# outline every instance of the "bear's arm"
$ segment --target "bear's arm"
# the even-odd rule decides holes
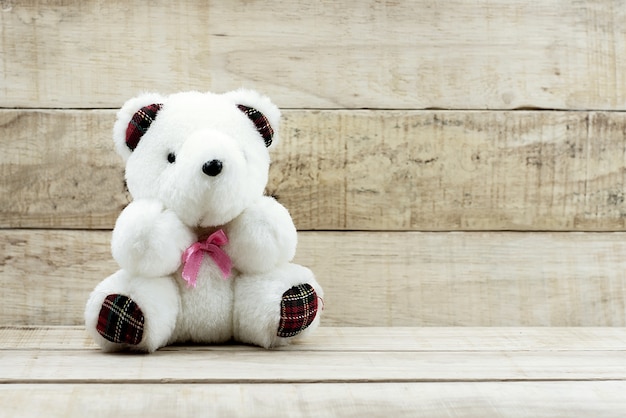
[[[180,267],[182,254],[196,239],[195,234],[186,226],[180,220],[174,212],[166,209],[160,201],[151,199],[140,199],[132,202],[122,211],[117,220],[113,231],[111,243],[113,257],[121,267],[133,274],[145,277],[156,277],[171,274]]]
[[[258,200],[240,215],[224,227],[226,233],[229,239],[229,243],[225,247],[236,269],[243,273],[261,273],[269,271],[281,264],[291,261],[294,257],[297,244],[297,234],[295,226],[286,208],[271,197],[265,196]]]

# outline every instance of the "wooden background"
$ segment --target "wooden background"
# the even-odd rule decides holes
[[[121,0],[0,0],[0,324],[37,325],[80,324],[88,291],[117,268],[109,252],[110,228],[129,198],[123,188],[123,166],[110,140],[115,110],[129,97],[147,89],[168,93],[189,89],[225,91],[243,86],[263,91],[283,109],[282,143],[276,151],[268,191],[289,208],[301,233],[297,261],[312,267],[327,292],[325,325],[626,326],[626,305],[626,2],[621,0],[471,1],[296,1],[279,3],[239,0],[142,3],[142,7]]]

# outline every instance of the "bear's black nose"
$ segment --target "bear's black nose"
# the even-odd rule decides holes
[[[207,175],[213,177],[218,175],[221,173],[223,166],[222,162],[214,159],[214,160],[209,161],[204,163],[202,167],[202,171]]]

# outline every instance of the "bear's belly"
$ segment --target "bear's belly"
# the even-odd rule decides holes
[[[227,279],[223,278],[219,269],[209,261],[205,260],[202,264],[197,278],[196,287],[189,287],[179,274],[177,280],[181,297],[181,305],[176,326],[171,343],[179,342],[214,343],[224,342],[231,339],[233,331],[233,287],[234,273]]]

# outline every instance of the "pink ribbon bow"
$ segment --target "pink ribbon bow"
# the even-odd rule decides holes
[[[182,256],[183,269],[182,274],[183,279],[187,282],[188,287],[196,287],[198,274],[205,252],[209,255],[220,269],[224,279],[227,279],[231,272],[232,266],[232,262],[230,258],[220,246],[228,244],[228,239],[222,228],[212,234],[204,241],[196,242],[186,249]]]

